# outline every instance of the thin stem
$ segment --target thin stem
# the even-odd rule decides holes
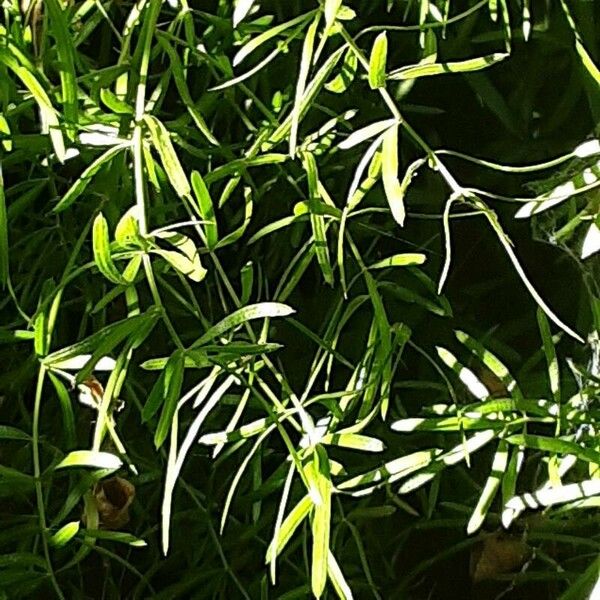
[[[36,388],[34,404],[32,426],[32,452],[38,519],[44,556],[47,564],[48,573],[53,587],[58,598],[62,600],[65,598],[58,584],[53,568],[51,560],[47,541],[46,532],[47,528],[43,492],[41,478],[40,458],[39,447],[39,428],[42,393],[46,369],[43,365],[40,365]]]

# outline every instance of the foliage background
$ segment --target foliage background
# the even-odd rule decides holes
[[[6,597],[129,598],[302,598],[314,595],[366,598],[477,598],[584,598],[595,582],[598,566],[598,377],[598,238],[598,149],[600,36],[598,2],[410,1],[290,2],[32,1],[3,1],[0,29],[0,209],[1,357],[0,586]],[[358,498],[345,493],[342,483],[403,456],[419,475],[432,467],[434,476],[410,494],[397,494],[411,473]],[[136,485],[128,523],[115,529],[103,522],[96,483],[116,474]],[[539,489],[548,479],[557,493],[551,501],[514,519],[505,545],[492,546],[509,499]],[[366,193],[347,216],[348,192],[368,145],[397,126],[399,139],[381,143],[384,180],[375,161],[359,176]],[[77,402],[87,378],[102,355],[117,359],[110,371],[96,370],[105,392],[98,409]],[[477,579],[478,551],[503,546],[512,565],[495,558],[488,578]],[[275,587],[269,581],[268,544],[281,539],[287,522],[291,536],[278,555]],[[414,452],[455,448],[458,465],[448,468],[438,457],[417,465]],[[397,169],[399,181],[418,159],[426,159],[401,193],[388,175]],[[471,432],[490,431],[490,443],[467,456]],[[505,248],[513,248],[539,298],[532,297]],[[196,438],[228,429],[230,436],[214,457],[215,440]],[[452,261],[441,297],[436,292],[450,243]],[[506,58],[483,61],[472,72],[462,61],[506,52]],[[547,167],[516,174],[509,166],[538,164],[560,157]],[[521,207],[549,208],[530,219],[514,219]],[[450,150],[498,164],[496,168],[443,152]],[[307,507],[302,519],[283,521],[296,505]],[[459,342],[454,331],[467,331],[477,350]],[[402,81],[393,77],[407,64],[419,67]],[[511,464],[490,476],[493,456]],[[440,74],[422,77],[424,64],[441,65]],[[362,128],[394,117],[370,137]],[[501,358],[514,376],[507,374],[479,345]],[[443,404],[449,420],[443,425],[432,410]],[[205,390],[196,407],[180,400]],[[195,421],[200,426],[187,447],[183,440]],[[393,255],[396,265],[366,269]],[[480,412],[502,397],[513,403]],[[251,434],[239,427],[265,418]],[[466,535],[475,508],[479,526]],[[327,561],[329,547],[340,570]]]

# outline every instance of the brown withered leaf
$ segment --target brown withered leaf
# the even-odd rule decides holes
[[[128,523],[129,519],[129,508],[135,496],[135,487],[132,483],[125,479],[120,477],[114,477],[98,482],[95,486],[93,492],[94,499],[96,503],[99,517],[100,526],[105,529],[118,530]]]
[[[474,583],[492,579],[499,575],[518,571],[527,561],[531,555],[531,548],[520,538],[498,531],[488,535],[473,550],[471,554],[470,567],[471,578]]]

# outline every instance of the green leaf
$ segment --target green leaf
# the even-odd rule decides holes
[[[297,25],[304,24],[313,18],[315,11],[310,11],[282,24],[269,28],[264,32],[243,45],[241,49],[236,54],[233,59],[233,66],[236,66],[257,49],[266,42],[288,29]]]
[[[398,138],[399,124],[395,124],[386,131],[383,136],[382,151],[382,176],[386,197],[394,219],[402,227],[405,219],[404,196],[403,191],[398,179]]]
[[[144,121],[150,134],[152,142],[160,157],[163,166],[171,184],[178,195],[182,198],[189,198],[191,195],[191,188],[186,175],[177,156],[171,140],[169,132],[162,122],[152,115],[146,114],[144,117]]]
[[[252,8],[255,0],[235,0],[232,20],[233,22],[233,27],[236,28],[240,23],[248,14]]]
[[[85,536],[90,538],[111,541],[119,543],[123,543],[133,547],[146,547],[147,543],[143,540],[127,532],[115,531],[111,531],[100,529],[85,529],[81,531]]]
[[[575,36],[575,48],[584,66],[591,77],[595,80],[596,84],[600,84],[600,71],[589,54],[584,45],[567,3],[563,0],[561,0],[561,6],[564,12],[570,27]]]
[[[162,35],[158,32],[158,41],[169,57],[173,78],[180,97],[198,129],[212,145],[218,146],[219,143],[210,130],[205,120],[194,102],[188,87],[183,66],[177,53],[169,43],[164,35]]]
[[[9,123],[4,115],[0,114],[0,138],[2,146],[6,152],[12,151],[13,145],[12,136]]]
[[[543,488],[535,492],[514,497],[507,502],[502,513],[502,524],[507,529],[521,513],[527,509],[535,509],[592,497],[600,495],[600,479],[597,478],[561,486]]]
[[[480,400],[487,400],[492,394],[472,370],[462,365],[454,355],[448,350],[439,346],[436,349],[438,355],[448,367],[452,369],[458,376],[460,380],[465,386],[471,394]]]
[[[243,236],[247,229],[252,217],[254,204],[252,190],[250,187],[244,187],[244,212],[242,224],[232,232],[222,237],[222,239],[217,243],[217,248],[222,248],[234,243]],[[249,245],[250,240],[248,242]]]
[[[273,558],[273,553],[277,556],[281,553],[303,520],[309,513],[313,505],[310,495],[306,495],[298,502],[283,521],[279,529],[279,534],[276,540],[271,540],[267,550],[265,561],[268,565]]]
[[[522,398],[522,393],[519,388],[516,381],[507,368],[498,358],[474,338],[466,333],[461,331],[455,331],[456,338],[470,350],[473,354],[479,358],[488,369],[500,380],[507,390],[517,398]]]
[[[9,254],[8,231],[8,218],[6,204],[2,165],[0,160],[0,286],[3,290],[8,282],[9,272]]]
[[[274,302],[263,302],[243,307],[235,311],[213,326],[191,346],[194,347],[201,345],[246,322],[257,319],[288,316],[296,312],[292,308],[285,304]]]
[[[582,245],[581,256],[581,260],[586,259],[600,251],[600,227],[593,221],[585,235]]]
[[[387,48],[387,36],[386,32],[382,32],[375,39],[370,55],[368,77],[371,89],[377,89],[385,86],[386,76]]]
[[[390,267],[401,266],[420,265],[425,262],[426,258],[425,254],[415,253],[403,253],[401,254],[396,254],[381,260],[369,266],[370,269],[381,269]]]
[[[562,439],[546,437],[538,435],[524,434],[516,434],[506,438],[506,441],[511,444],[558,454],[571,454],[580,459],[592,463],[600,464],[600,452],[593,449],[584,447],[574,442]]]
[[[127,283],[126,281],[115,265],[112,259],[110,247],[110,243],[107,223],[102,213],[99,213],[94,220],[92,233],[93,239],[93,246],[94,260],[101,273],[110,281],[117,284]]]
[[[358,58],[352,49],[348,49],[345,55],[341,70],[335,77],[324,86],[327,91],[338,94],[343,94],[354,80],[357,71],[358,63]]]
[[[544,352],[546,360],[548,372],[548,378],[553,399],[559,406],[561,402],[560,385],[560,370],[550,327],[547,317],[539,307],[536,312],[538,324],[542,339]]]
[[[79,531],[80,527],[80,521],[71,521],[60,528],[57,532],[52,535],[48,541],[51,546],[58,547],[62,547],[66,545]]]
[[[393,80],[405,80],[450,73],[460,73],[476,71],[486,68],[506,59],[510,55],[507,53],[494,53],[489,55],[461,61],[441,63],[421,64],[403,67],[390,73],[388,77]]]
[[[396,123],[396,119],[385,119],[387,120],[377,121],[366,126],[354,132],[339,144],[339,148],[345,150],[353,147],[387,130]],[[372,152],[376,152],[376,147]]]
[[[160,448],[168,435],[178,402],[180,398],[184,372],[184,355],[182,351],[175,351],[165,368],[162,402],[162,412],[155,433],[154,442],[156,449]]]
[[[312,499],[313,503],[312,535],[311,582],[312,592],[316,598],[320,598],[324,591],[327,579],[331,517],[331,502],[332,486],[329,469],[329,461],[324,451],[317,447],[313,459],[306,471],[307,478],[314,486],[315,495]]]
[[[446,468],[468,459],[470,455],[479,450],[497,436],[496,432],[492,430],[486,430],[477,432],[448,451],[436,457],[432,463],[413,475],[400,486],[398,493],[403,494],[410,493],[433,479],[437,473],[441,472]]]
[[[218,241],[218,233],[213,202],[208,189],[203,179],[198,171],[193,171],[191,175],[191,183],[194,194],[198,203],[199,211],[202,219],[206,221],[204,225],[207,247],[210,251],[214,249]]]
[[[127,247],[132,246],[143,247],[143,242],[139,227],[139,209],[136,204],[127,210],[119,221],[115,229],[115,240],[120,246]]]
[[[313,79],[307,86],[300,105],[299,114],[299,120],[302,120],[312,106],[317,95],[335,67],[340,58],[345,47],[343,46],[330,55],[326,62],[320,68]],[[261,146],[261,151],[266,151],[286,138],[290,132],[291,126],[291,114],[273,133],[268,141]]]
[[[324,204],[320,198],[320,192],[316,162],[313,155],[308,152],[303,152],[303,165],[307,174],[307,178],[309,190],[309,206],[311,211],[310,216],[311,224],[313,235],[313,243],[315,254],[326,284],[333,285],[333,274],[326,235],[326,228],[324,216],[320,214],[317,208],[320,205]]]
[[[472,515],[467,525],[467,534],[470,535],[478,531],[482,525],[495,497],[508,465],[509,449],[507,443],[502,439],[499,444],[493,459],[491,471],[485,484]]]
[[[43,363],[50,367],[57,363],[85,354],[92,353],[85,370],[90,370],[104,356],[109,355],[112,350],[127,337],[134,334],[144,326],[155,323],[161,313],[157,309],[151,308],[145,313],[127,318],[109,325],[88,337],[72,345],[52,353],[44,358]]]
[[[73,37],[69,29],[66,14],[58,0],[47,0],[45,4],[50,18],[50,32],[56,40],[56,49],[59,61],[57,65],[59,69],[66,127],[73,139],[78,121],[78,92],[75,68],[75,59],[76,51],[73,41]]]
[[[27,433],[18,428],[7,425],[0,425],[0,439],[18,440],[25,441],[31,441],[31,436]]]
[[[148,360],[142,363],[141,367],[146,370],[160,370],[161,372],[150,393],[142,411],[142,421],[145,422],[153,417],[163,403],[167,393],[169,382],[166,375],[171,376],[174,367],[174,363],[179,361],[180,357],[175,353],[167,358],[157,358]],[[207,357],[206,351],[203,349],[198,351],[190,350],[185,351],[184,355],[183,368],[205,368],[213,364]]]
[[[155,237],[162,239],[178,250],[166,250],[158,248],[154,248],[152,252],[161,256],[178,271],[189,278],[193,281],[198,282],[202,281],[206,275],[207,271],[201,264],[200,257],[197,247],[191,239],[184,235],[173,231],[155,232]]]
[[[324,11],[326,28],[326,32],[331,28],[335,21],[339,10],[342,4],[342,0],[325,0],[324,7]]]
[[[34,98],[39,108],[42,121],[42,133],[49,133],[57,158],[60,162],[64,162],[66,154],[65,144],[57,115],[55,110],[47,94],[35,76],[26,68],[20,65],[14,56],[11,55],[9,51],[4,48],[0,48],[0,61],[10,68],[28,89]]]
[[[76,180],[56,205],[53,209],[53,212],[60,212],[66,209],[78,199],[85,190],[90,182],[96,174],[127,146],[124,145],[117,145],[110,148],[91,163]]]
[[[527,218],[540,213],[565,202],[570,198],[591,189],[595,188],[600,180],[600,159],[596,163],[579,170],[567,180],[554,187],[550,190],[525,203],[515,214],[515,218]]]
[[[309,71],[313,56],[315,35],[320,19],[320,13],[317,13],[306,34],[304,39],[300,65],[293,107],[292,106],[290,133],[289,140],[289,154],[293,157],[296,152],[298,130],[302,109],[302,100],[304,96]]]
[[[353,598],[352,592],[331,550],[328,550],[328,575],[335,590],[341,600],[352,600]]]
[[[369,452],[381,452],[385,450],[385,446],[381,440],[369,436],[353,433],[342,433],[331,433],[326,435],[321,439],[321,443],[325,445],[333,445],[345,448],[354,449]]]
[[[55,468],[58,469],[80,467],[103,469],[117,470],[122,466],[122,462],[120,458],[112,453],[86,450],[71,451]]]

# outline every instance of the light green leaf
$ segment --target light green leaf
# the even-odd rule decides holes
[[[237,52],[233,59],[233,65],[234,67],[238,65],[249,55],[266,42],[288,29],[297,25],[304,24],[314,17],[315,11],[310,11],[291,20],[276,26],[269,28],[264,32],[243,45],[241,49]]]
[[[296,312],[292,308],[285,304],[274,302],[263,302],[246,306],[237,310],[212,327],[195,342],[192,347],[201,345],[246,322],[257,319],[288,316]]]
[[[61,547],[66,545],[78,532],[80,528],[80,521],[73,521],[66,524],[50,537],[48,541],[51,546],[57,547]]]
[[[101,273],[110,281],[117,284],[123,284],[127,282],[117,268],[112,259],[110,247],[110,243],[107,223],[102,213],[99,213],[94,220],[92,233],[93,237],[93,248],[94,260]]]
[[[191,195],[191,188],[186,175],[177,156],[171,140],[169,132],[162,122],[152,115],[146,114],[144,117],[144,121],[150,134],[152,142],[160,157],[163,166],[171,184],[179,196],[183,198],[189,198]]]
[[[574,34],[575,38],[575,48],[581,59],[582,63],[590,75],[595,80],[596,84],[600,84],[600,71],[589,54],[584,45],[575,22],[571,14],[569,7],[565,0],[561,0],[561,5],[570,27]]]
[[[502,524],[507,529],[523,511],[527,509],[536,509],[600,495],[600,479],[595,478],[562,486],[550,487],[533,492],[511,498],[506,504],[502,513]]]
[[[341,94],[345,92],[353,81],[357,72],[358,62],[358,58],[352,49],[348,49],[345,55],[341,70],[335,77],[324,86],[327,91],[338,94]]]
[[[304,39],[299,70],[298,79],[296,86],[295,96],[291,116],[291,123],[289,141],[289,153],[292,157],[296,154],[297,138],[302,106],[302,100],[304,96],[309,71],[313,56],[315,36],[320,19],[320,13],[317,13],[306,34]]]
[[[143,245],[143,241],[140,233],[139,224],[139,209],[136,204],[127,210],[119,221],[115,229],[115,241],[120,245],[125,247],[134,245],[139,247]]]
[[[320,442],[326,445],[333,445],[345,448],[360,450],[367,452],[381,452],[385,450],[385,446],[381,440],[369,436],[353,433],[331,433],[324,435]]]
[[[442,347],[438,346],[436,350],[439,356],[447,366],[453,370],[458,376],[461,381],[470,392],[474,396],[480,400],[487,400],[491,395],[491,393],[472,370],[462,365],[454,355],[448,350]]]
[[[42,121],[42,133],[49,133],[57,158],[60,162],[64,162],[66,153],[64,141],[58,118],[55,110],[47,94],[35,76],[26,68],[20,65],[14,56],[6,48],[0,48],[0,61],[13,71],[31,93],[39,107]]]
[[[326,453],[317,446],[311,467],[313,467],[315,490],[319,497],[313,497],[312,539],[311,580],[312,592],[316,598],[320,598],[324,591],[327,580],[331,513],[331,500],[332,486],[329,469],[329,462]]]
[[[506,441],[511,444],[558,454],[571,454],[582,460],[592,463],[600,464],[600,452],[593,449],[584,447],[575,442],[570,441],[558,438],[552,438],[539,435],[525,434],[516,434],[506,438]]]
[[[490,55],[454,62],[412,65],[391,72],[388,76],[389,79],[398,80],[405,80],[442,74],[468,72],[484,69],[490,66],[506,59],[509,55],[508,53],[494,53]]]
[[[319,212],[318,207],[324,204],[320,198],[320,191],[316,161],[311,153],[303,152],[303,165],[307,174],[307,178],[309,190],[309,199],[310,217],[313,236],[313,244],[318,263],[326,283],[333,286],[333,272],[330,259],[329,250],[326,234],[326,228],[324,216]]]
[[[545,211],[564,202],[574,196],[596,187],[600,181],[600,160],[594,164],[585,168],[573,176],[567,181],[556,186],[551,190],[540,195],[536,198],[524,204],[515,214],[515,218],[527,218]]]
[[[165,36],[158,33],[158,41],[169,57],[172,73],[179,95],[187,110],[199,130],[211,144],[218,146],[219,142],[214,136],[196,105],[192,97],[188,87],[183,66],[179,56],[175,50],[167,40]]]
[[[371,89],[377,89],[385,86],[386,76],[387,48],[387,35],[385,31],[377,36],[373,44],[370,56],[368,78]]]
[[[198,203],[200,214],[203,220],[207,221],[204,228],[208,250],[214,249],[218,241],[218,235],[217,224],[215,215],[213,202],[208,189],[203,179],[198,171],[193,171],[191,175],[191,183],[194,194]]]
[[[548,378],[553,399],[556,404],[560,405],[561,400],[560,387],[560,370],[550,327],[548,320],[541,308],[538,308],[536,312],[538,324],[542,339],[544,353],[546,360],[548,372]]]
[[[374,122],[354,132],[339,144],[339,148],[345,150],[353,147],[387,130],[396,123],[395,119],[386,119],[386,120]],[[375,153],[377,148],[372,151]]]
[[[378,485],[382,485],[387,482],[393,482],[406,476],[415,471],[425,467],[430,464],[433,459],[442,452],[438,448],[415,452],[387,462],[383,466],[353,477],[341,483],[337,487],[341,490],[347,490],[364,485],[371,484],[376,484],[368,490],[373,491]]]
[[[0,140],[2,140],[2,146],[6,152],[10,152],[13,148],[13,144],[11,132],[9,124],[6,118],[3,114],[0,114]]]
[[[312,106],[316,97],[338,62],[346,46],[342,46],[330,55],[326,62],[320,68],[313,79],[307,86],[300,105],[299,118],[301,121]],[[289,134],[291,127],[291,114],[273,133],[269,140],[261,146],[261,151],[266,151],[283,140]]]
[[[236,28],[240,23],[248,14],[252,8],[255,0],[235,0],[234,5],[233,18],[232,16],[233,23],[233,27]]]
[[[352,600],[353,598],[352,592],[331,550],[328,550],[328,575],[335,590],[341,600]]]
[[[403,191],[398,179],[398,138],[399,124],[396,123],[383,134],[382,153],[382,176],[386,197],[394,219],[402,227],[405,219],[405,213]]]
[[[75,66],[75,56],[76,52],[73,41],[73,37],[68,27],[67,17],[59,0],[46,0],[45,4],[50,18],[50,32],[56,41],[56,49],[59,61],[57,65],[60,73],[62,96],[67,131],[71,133],[73,139],[78,121],[78,93]]]
[[[285,547],[300,524],[309,513],[313,505],[310,496],[307,494],[298,502],[283,521],[279,529],[279,534],[276,541],[274,538],[270,543],[267,550],[265,561],[268,565],[273,558],[273,552],[277,557]]]
[[[77,450],[69,453],[55,468],[57,469],[79,467],[87,467],[91,468],[117,470],[122,466],[122,462],[120,458],[112,453],[86,450]]]
[[[381,260],[369,266],[370,269],[381,269],[389,267],[401,266],[420,265],[424,263],[426,259],[426,255],[419,253],[403,253],[401,254],[396,254]]]
[[[600,251],[600,227],[593,221],[586,234],[582,245],[581,258],[585,259],[595,254]]]
[[[467,525],[467,534],[470,535],[478,531],[482,525],[494,499],[507,468],[508,464],[509,451],[507,443],[501,439],[493,459],[491,471],[487,479],[471,517]]]
[[[252,189],[249,187],[244,187],[244,212],[242,224],[232,232],[222,237],[220,241],[217,244],[216,248],[222,248],[234,243],[243,236],[251,220],[253,212],[253,206],[254,206]]]
[[[175,269],[195,282],[199,282],[203,280],[207,273],[206,269],[202,266],[199,253],[197,248],[193,241],[185,235],[171,231],[164,231],[155,233],[155,237],[162,239],[178,250],[165,250],[158,248],[154,248],[152,252],[159,255],[169,262]]]
[[[342,0],[325,0],[324,7],[325,22],[326,28],[326,33],[331,28],[335,21],[339,10],[342,4]]]
[[[398,492],[404,494],[412,492],[433,479],[435,475],[446,468],[469,458],[469,456],[483,447],[496,437],[497,433],[492,430],[479,431],[457,445],[447,452],[438,456],[431,464],[415,474],[402,484]]]

